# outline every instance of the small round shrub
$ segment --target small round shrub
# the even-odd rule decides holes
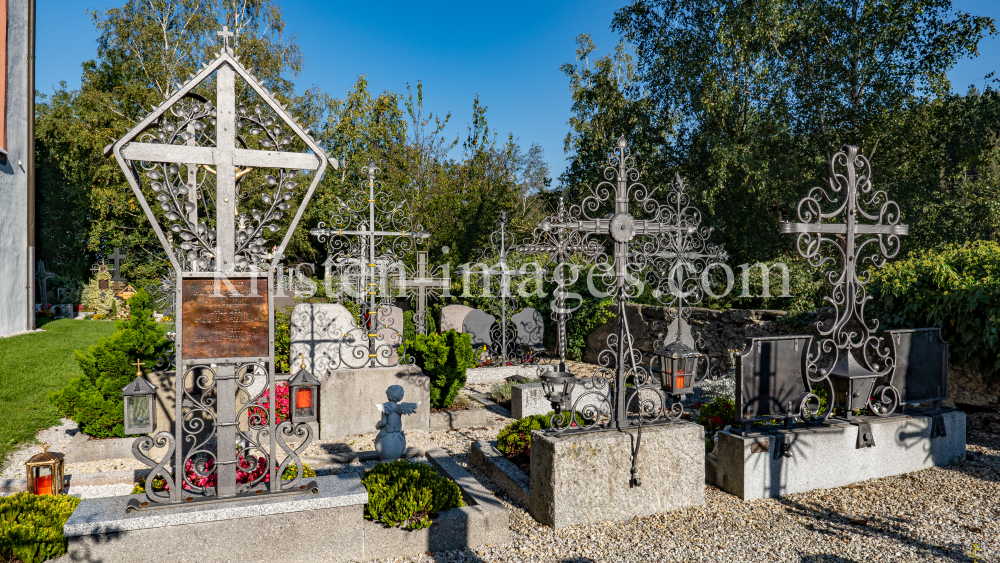
[[[497,448],[505,457],[513,459],[522,456],[530,455],[531,435],[532,430],[543,430],[549,428],[549,420],[552,413],[541,415],[534,415],[509,423],[497,434]]]
[[[80,502],[77,498],[64,495],[50,496],[52,495],[38,496],[22,492],[16,494],[0,498],[0,561],[18,560],[24,563],[38,563],[59,557],[66,553],[66,541],[63,535],[63,526]]]
[[[452,508],[464,506],[459,488],[454,482],[442,476],[431,466],[406,460],[399,460],[387,463],[379,463],[365,473],[362,481],[368,491],[369,499],[365,507],[365,518],[381,522],[388,527],[403,527],[408,530],[426,528],[432,524],[431,514]]]

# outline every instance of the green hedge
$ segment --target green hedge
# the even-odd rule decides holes
[[[0,497],[0,560],[5,561],[15,559],[27,563],[38,563],[61,556],[66,553],[66,541],[63,535],[63,526],[80,502],[77,498],[64,495],[52,496],[37,496],[22,492],[10,496]]]
[[[985,380],[997,377],[1000,372],[1000,243],[989,241],[975,241],[960,245],[951,245],[937,251],[928,251],[914,255],[905,260],[890,263],[875,273],[869,286],[876,316],[882,320],[882,328],[906,328],[941,327],[943,338],[950,343],[951,364],[966,367],[981,374]]]
[[[123,388],[134,379],[136,372],[135,360],[139,359],[144,362],[143,373],[150,371],[170,342],[164,337],[165,327],[153,319],[151,298],[143,289],[127,301],[131,312],[131,319],[117,324],[117,330],[112,336],[101,339],[97,345],[91,346],[85,351],[77,350],[74,356],[84,375],[74,379],[62,390],[50,394],[49,400],[61,414],[75,421],[83,432],[96,438],[123,437],[123,400],[121,394]]]
[[[457,333],[452,329],[443,334],[416,335],[409,351],[413,355],[415,362],[430,378],[430,395],[432,408],[445,408],[451,406],[466,381],[466,371],[472,363],[473,355],[470,335]]]
[[[459,488],[454,482],[442,476],[431,466],[406,460],[399,460],[388,463],[379,463],[365,473],[362,482],[366,487],[369,497],[368,502],[365,506],[365,518],[381,522],[388,527],[398,527],[402,525],[408,530],[425,528],[433,524],[429,515],[445,510],[464,505]]]

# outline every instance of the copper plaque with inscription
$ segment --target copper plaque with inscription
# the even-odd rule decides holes
[[[269,356],[268,292],[267,278],[231,278],[217,280],[213,278],[182,279],[182,354],[184,359],[239,358]]]

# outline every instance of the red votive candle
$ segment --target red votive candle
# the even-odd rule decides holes
[[[46,495],[51,494],[52,490],[52,475],[45,475],[43,476],[37,476],[35,479],[35,486],[36,494],[41,495]]]
[[[298,389],[296,393],[296,409],[311,408],[312,404],[312,393],[311,389]]]

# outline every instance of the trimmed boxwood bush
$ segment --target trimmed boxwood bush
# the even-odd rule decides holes
[[[431,515],[452,508],[464,506],[459,487],[452,481],[442,476],[431,466],[406,460],[398,460],[393,462],[376,464],[371,470],[366,471],[362,481],[368,491],[369,499],[364,512],[367,519],[378,521],[389,527],[403,527],[409,531],[428,527],[432,524]]]
[[[449,408],[466,382],[466,371],[472,362],[473,354],[470,334],[459,334],[454,330],[441,334],[415,335],[410,350],[417,364],[430,378],[430,396],[432,408]]]
[[[123,388],[132,381],[136,373],[135,360],[139,359],[145,363],[144,373],[152,368],[169,343],[165,336],[165,327],[152,318],[152,299],[145,290],[140,290],[128,302],[131,313],[129,320],[118,323],[117,330],[112,336],[104,338],[86,351],[76,350],[76,360],[84,374],[70,381],[68,385],[60,391],[50,394],[49,399],[61,414],[75,421],[83,432],[96,438],[123,437],[123,426],[124,408],[121,393]]]
[[[534,415],[509,423],[497,434],[497,449],[507,458],[520,462],[522,457],[530,456],[531,436],[532,430],[543,430],[549,428],[549,421],[552,413],[541,415]]]
[[[6,561],[14,559],[27,563],[38,563],[61,556],[66,553],[66,541],[63,535],[63,526],[80,502],[77,498],[64,495],[53,496],[49,495],[39,496],[23,492],[0,498],[0,560]]]
[[[908,328],[941,327],[943,338],[949,342],[951,362],[981,373],[985,382],[1000,375],[1000,243],[992,241],[974,241],[961,245],[949,245],[940,250],[917,253],[905,260],[891,262],[873,274],[870,290],[876,315],[883,320],[881,328]]]

